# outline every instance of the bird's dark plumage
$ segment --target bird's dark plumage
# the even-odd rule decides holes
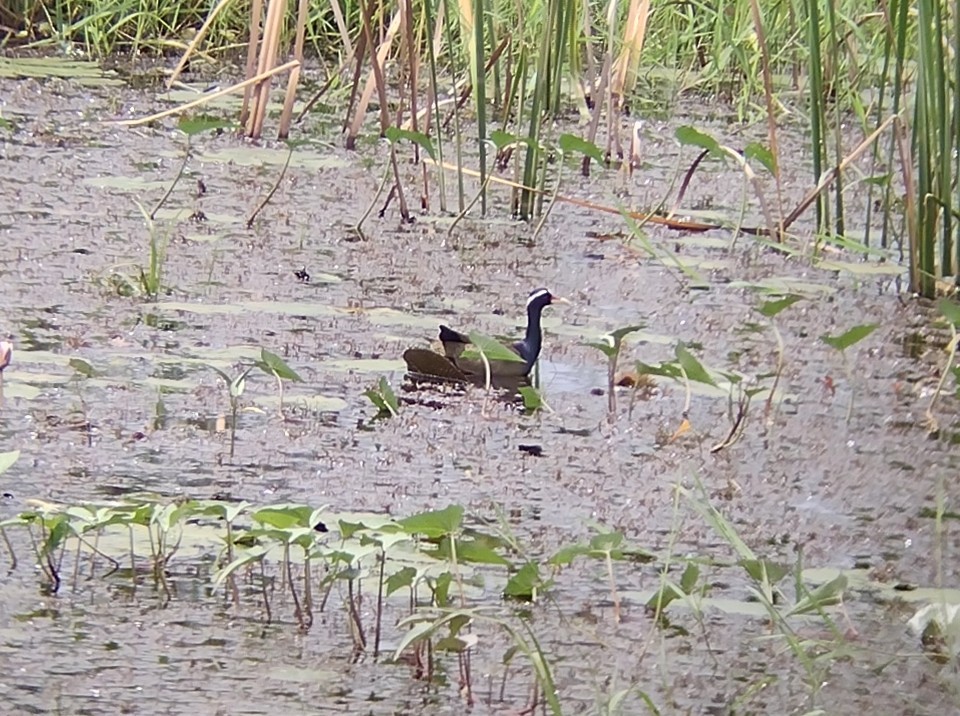
[[[527,378],[538,358],[542,347],[542,337],[541,316],[545,307],[557,301],[567,302],[554,296],[546,288],[539,288],[530,293],[526,303],[527,313],[527,323],[524,338],[509,347],[523,360],[519,361],[490,361],[490,371],[493,377]],[[466,359],[462,357],[465,350],[470,343],[470,337],[444,325],[440,325],[439,336],[446,359],[461,373],[468,377],[483,377],[486,371],[482,360]],[[408,367],[412,372],[419,372],[414,369],[423,363],[421,354],[415,362],[407,361]]]

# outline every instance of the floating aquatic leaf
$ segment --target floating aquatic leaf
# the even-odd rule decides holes
[[[605,335],[599,341],[587,343],[587,345],[602,351],[609,359],[618,354],[624,337],[632,333],[643,329],[645,326],[640,324],[618,328]]]
[[[393,144],[397,143],[400,139],[405,139],[419,145],[435,162],[437,159],[437,153],[432,141],[426,134],[409,130],[401,129],[392,125],[385,131],[384,136]]]
[[[538,390],[531,386],[519,386],[518,391],[523,400],[525,410],[530,413],[536,412],[542,409],[544,405],[543,399]]]
[[[776,174],[776,167],[777,163],[776,158],[768,148],[757,142],[751,142],[744,148],[744,156],[748,159],[755,159],[759,162],[772,174]]]
[[[414,567],[407,566],[389,575],[385,581],[385,595],[389,596],[398,590],[405,587],[409,588],[413,586],[415,580],[417,575],[417,571]]]
[[[269,550],[266,546],[255,545],[246,550],[246,551],[216,573],[214,580],[214,586],[218,587],[233,573],[245,566],[261,560],[265,557]]]
[[[850,261],[846,262],[833,260],[821,260],[816,263],[817,268],[830,271],[837,271],[851,274],[857,276],[896,276],[905,273],[905,267],[892,262],[860,261]]]
[[[303,382],[301,377],[281,358],[277,355],[265,349],[261,349],[260,358],[256,366],[269,375],[271,374],[281,379],[297,382]]]
[[[585,555],[589,553],[589,549],[584,545],[576,544],[562,547],[552,555],[548,561],[548,565],[561,567],[570,565],[577,557]]]
[[[404,651],[413,645],[418,643],[430,637],[437,627],[433,621],[420,620],[424,618],[415,613],[412,616],[400,623],[400,626],[411,623],[414,619],[418,619],[404,635],[394,653],[394,661],[398,660]]]
[[[762,584],[775,585],[781,581],[791,570],[788,566],[770,560],[762,559],[744,559],[740,561],[740,565],[754,581]]]
[[[806,595],[788,612],[787,617],[819,611],[825,607],[841,602],[848,583],[847,578],[843,573],[832,580],[822,585]]]
[[[837,336],[822,335],[821,340],[828,345],[842,352],[848,348],[866,338],[878,328],[878,324],[866,324],[856,326]]]
[[[451,636],[443,637],[435,641],[434,648],[438,651],[453,653],[461,653],[475,646],[479,641],[479,636],[475,634],[465,634],[462,636]]]
[[[436,538],[456,533],[461,527],[465,509],[459,505],[452,505],[442,510],[428,511],[398,521],[399,525],[410,534],[422,534],[432,538]]]
[[[347,540],[352,538],[359,532],[368,528],[364,523],[360,522],[355,523],[342,519],[338,521],[339,529],[342,539]]]
[[[635,370],[638,375],[650,375],[678,379],[683,376],[677,364],[670,362],[666,362],[654,365],[644,363],[638,360],[635,365]]]
[[[717,385],[715,381],[703,365],[686,349],[685,345],[682,342],[677,344],[675,353],[679,363],[686,375],[687,379],[696,382],[702,383],[716,387]]]
[[[511,562],[505,558],[481,540],[458,540],[456,544],[456,558],[461,561],[482,564],[510,566]],[[454,555],[450,548],[450,538],[444,538],[436,555],[445,558],[450,558]]]
[[[544,590],[548,585],[542,578],[539,572],[539,565],[535,562],[526,562],[508,581],[503,591],[504,597],[529,601],[535,601],[539,592]]]
[[[745,288],[760,291],[764,293],[777,295],[798,294],[812,299],[837,292],[836,287],[807,281],[790,277],[771,277],[757,281],[745,281],[739,280],[731,281],[727,288]],[[782,244],[771,244],[771,248],[776,247],[779,251]]]
[[[178,120],[178,129],[189,136],[193,136],[207,131],[211,131],[229,129],[236,129],[238,125],[236,122],[208,115],[199,115],[191,117],[183,116]]]
[[[398,415],[399,409],[399,404],[396,395],[385,377],[381,376],[376,386],[365,391],[364,394],[378,410],[378,417],[392,417]]]
[[[1,474],[8,470],[18,459],[20,454],[19,450],[0,453],[0,474]]]
[[[538,145],[529,137],[516,135],[500,130],[495,130],[489,134],[489,139],[499,151],[511,145],[518,144],[533,147]]]
[[[70,523],[69,517],[65,514],[58,514],[42,520],[46,532],[45,539],[42,544],[41,549],[41,554],[45,556],[53,554],[58,551],[65,540],[72,535],[73,531]]]
[[[874,185],[875,186],[886,186],[890,183],[891,173],[885,173],[887,174],[882,174],[864,177],[859,179],[861,183]]]
[[[69,366],[74,369],[75,372],[80,375],[87,378],[95,377],[98,373],[97,372],[90,363],[80,358],[71,358],[68,363]]]
[[[761,314],[769,318],[772,318],[787,308],[803,299],[803,297],[795,294],[790,294],[780,299],[769,301],[762,303],[757,309]]]
[[[273,505],[256,510],[251,516],[254,521],[279,529],[289,529],[295,527],[313,527],[307,524],[312,511],[307,505]]]
[[[696,146],[716,154],[722,154],[721,146],[715,138],[692,127],[688,126],[681,126],[676,130],[675,135],[678,141],[683,145],[692,146]]]
[[[485,355],[488,361],[505,361],[522,362],[523,358],[519,356],[516,352],[505,346],[494,338],[477,332],[471,332],[469,335],[470,342]]]
[[[688,594],[692,593],[700,574],[700,567],[695,561],[689,561],[681,578],[680,587]]]
[[[652,613],[662,613],[673,601],[685,598],[687,595],[683,589],[670,580],[665,580],[657,591],[654,592],[644,605],[647,610]]]
[[[947,603],[945,594],[942,603],[928,604],[917,611],[907,624],[908,628],[917,636],[922,636],[932,624],[939,633],[949,631],[955,633],[960,632],[960,604]],[[953,645],[955,649],[959,645]]]
[[[214,500],[196,502],[194,508],[194,514],[199,515],[214,515],[220,517],[226,521],[231,522],[235,521],[238,516],[253,505],[245,500],[238,503],[231,503]]]
[[[624,541],[624,534],[617,532],[610,532],[593,536],[590,541],[590,549],[596,552],[613,555],[618,554],[618,550]]]
[[[952,324],[956,327],[960,327],[960,306],[953,300],[949,298],[942,298],[937,302],[937,307],[941,314]]]
[[[248,367],[232,380],[229,384],[229,391],[231,398],[239,398],[243,393],[245,389],[245,381],[247,376],[252,369],[252,367]]]
[[[565,154],[578,153],[589,157],[601,164],[605,163],[604,156],[600,149],[595,144],[573,134],[565,133],[558,138],[558,144],[560,148]]]

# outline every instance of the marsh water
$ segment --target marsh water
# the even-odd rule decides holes
[[[621,217],[558,202],[541,232],[510,218],[507,190],[493,186],[487,217],[475,210],[455,227],[432,195],[430,209],[404,225],[394,203],[353,229],[375,197],[389,153],[370,131],[357,153],[343,150],[335,115],[319,113],[294,130],[316,141],[297,149],[279,190],[248,230],[245,222],[276,180],[287,155],[285,145],[209,133],[192,137],[186,174],[157,217],[169,234],[160,297],[149,301],[130,288],[149,259],[149,231],[137,203],[153,207],[176,175],[189,142],[171,119],[132,129],[105,120],[141,116],[181,100],[84,67],[62,77],[8,69],[1,75],[0,334],[12,336],[15,362],[4,373],[0,450],[21,450],[19,462],[1,477],[4,517],[42,501],[69,504],[139,495],[330,505],[331,509],[402,516],[459,503],[476,523],[505,523],[532,558],[612,529],[641,549],[701,559],[707,591],[698,610],[677,602],[659,626],[643,607],[660,581],[661,564],[617,563],[618,623],[602,563],[579,561],[557,574],[545,598],[523,610],[552,665],[566,711],[601,713],[613,694],[632,686],[620,713],[645,713],[642,691],[662,713],[841,713],[945,714],[957,709],[956,670],[927,657],[905,623],[922,604],[958,594],[957,537],[948,520],[937,530],[937,505],[957,506],[956,402],[947,394],[936,407],[941,429],[931,437],[924,417],[945,359],[946,333],[933,327],[935,311],[901,291],[897,267],[825,246],[819,258],[786,255],[728,231],[688,234],[646,225],[645,238],[665,253],[654,259],[634,240]],[[8,713],[116,714],[407,713],[519,714],[530,704],[532,676],[518,661],[503,676],[504,634],[482,625],[472,656],[474,703],[465,703],[454,656],[438,656],[440,674],[430,683],[415,678],[409,665],[356,653],[344,608],[334,603],[304,632],[282,608],[268,624],[254,602],[236,607],[185,557],[173,600],[113,577],[77,581],[53,596],[42,589],[26,535],[10,531],[19,560],[0,581],[0,697]],[[403,350],[433,342],[438,323],[506,335],[522,332],[524,297],[541,285],[572,301],[547,310],[539,383],[550,409],[529,416],[514,402],[490,399],[482,389],[404,391]],[[632,174],[599,169],[587,180],[571,168],[561,193],[607,205],[643,209],[655,206],[693,155],[672,140],[674,127],[691,123],[736,146],[763,137],[763,128],[730,124],[720,108],[688,104],[673,118],[646,121],[643,168]],[[620,366],[670,361],[680,340],[705,364],[769,387],[782,347],[783,372],[769,411],[763,395],[750,403],[741,439],[716,452],[731,430],[730,395],[660,378],[650,393],[621,392],[611,415],[606,394],[606,357],[588,344],[615,328],[644,325],[627,339]],[[687,502],[702,491],[758,555],[802,568],[811,589],[843,572],[850,582],[841,604],[789,620],[805,656],[798,656],[757,605],[731,546]],[[286,386],[281,418],[275,380],[251,374],[242,398],[233,460],[229,458],[228,397],[211,364],[229,372],[257,357],[262,347],[281,355],[305,380]],[[684,204],[731,219],[740,215],[743,179],[737,167],[713,161],[698,173]],[[803,127],[794,122],[781,136],[786,205],[794,206],[810,183]],[[378,420],[364,392],[384,375],[405,400],[396,418]],[[880,328],[842,355],[819,340],[871,322]],[[756,312],[761,301],[787,292],[804,298],[771,321]],[[505,612],[516,608],[486,589],[472,603]],[[406,164],[408,198],[418,196],[419,168]],[[78,377],[72,358],[89,362],[97,374]],[[749,192],[744,224],[760,222]],[[401,635],[390,623],[384,640],[395,646]],[[812,216],[795,231],[812,236]],[[866,203],[853,187],[850,206]]]

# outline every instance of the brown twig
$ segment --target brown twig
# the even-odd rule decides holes
[[[213,93],[205,94],[196,100],[144,117],[122,120],[104,120],[105,122],[122,126],[138,126],[189,110],[195,107],[246,88],[259,82],[266,78],[291,70],[300,64],[295,60],[291,61],[226,88]]]

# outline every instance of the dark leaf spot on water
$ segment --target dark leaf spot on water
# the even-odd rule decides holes
[[[922,518],[937,519],[937,512],[935,509],[927,507],[922,507],[918,516]],[[944,511],[941,517],[946,520],[947,519],[956,520],[960,519],[960,513],[953,511]]]
[[[560,427],[558,431],[559,434],[567,434],[576,436],[581,437],[589,437],[592,431],[588,428],[579,429],[575,429],[563,427]]]

